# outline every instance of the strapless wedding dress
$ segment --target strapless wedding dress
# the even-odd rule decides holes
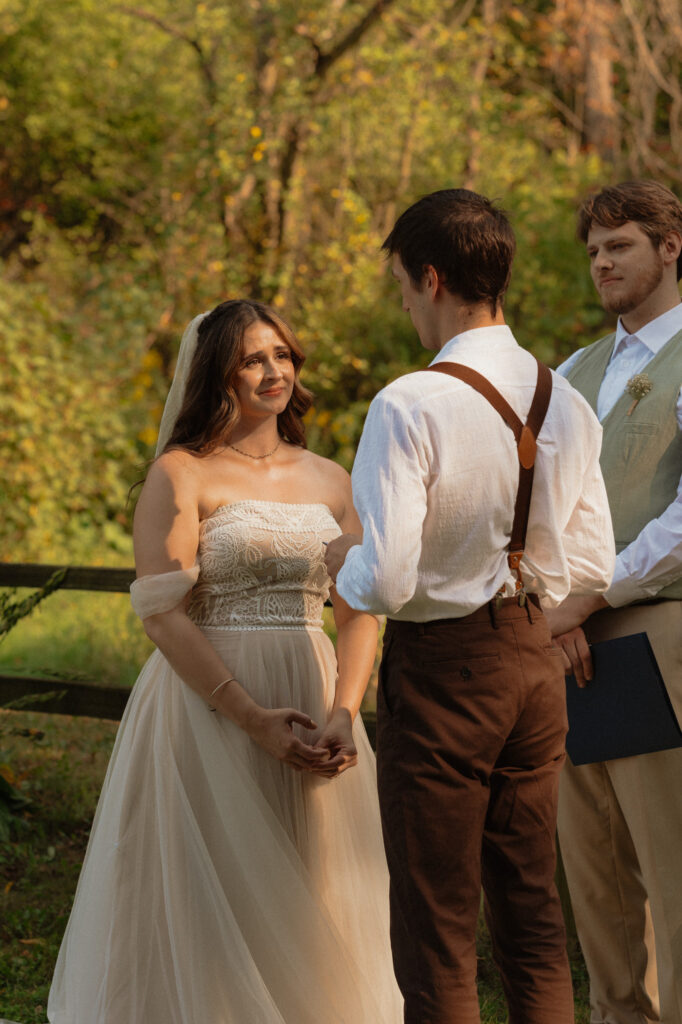
[[[359,764],[332,781],[296,772],[267,754],[181,681],[158,650],[154,652],[141,672],[126,708],[102,791],[72,911],[60,951],[48,1003],[50,1024],[400,1024],[403,1006],[391,969],[388,917],[388,879],[381,840],[373,755],[360,719],[354,727]],[[299,708],[322,725],[332,704],[336,671],[334,648],[322,629],[322,608],[329,591],[321,544],[340,532],[326,505],[242,501],[221,507],[202,523],[197,567],[144,578],[133,584],[132,600],[141,617],[174,607],[191,588],[189,612],[240,682],[262,706]]]

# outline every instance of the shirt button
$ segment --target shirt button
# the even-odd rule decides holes
[[[463,679],[467,679],[471,678],[472,674],[471,668],[467,666],[463,666],[460,671],[461,676]]]

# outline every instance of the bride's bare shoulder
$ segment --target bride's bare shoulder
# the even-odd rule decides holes
[[[177,466],[190,466],[202,460],[195,453],[180,447],[174,447],[165,450],[162,454],[155,459],[154,465]]]
[[[167,451],[154,460],[147,474],[140,498],[143,505],[151,500],[174,498],[195,499],[199,481],[199,461],[196,456],[180,448]]]
[[[197,552],[199,521],[198,497],[198,481],[193,463],[197,460],[186,452],[174,450],[162,454],[151,466],[135,509],[133,535],[137,570],[139,575],[168,571],[172,568],[187,567],[193,564]]]
[[[347,514],[348,507],[352,507],[352,497],[350,475],[344,468],[332,460],[307,451],[306,456],[306,463],[307,471],[314,482],[315,489],[321,501],[329,506],[337,521],[341,522]]]
[[[333,487],[337,486],[343,488],[349,487],[350,477],[347,471],[337,463],[330,459],[306,450],[305,456],[309,471],[317,476],[324,482]]]
[[[184,476],[197,474],[201,460],[193,453],[181,448],[174,448],[166,451],[154,460],[150,468],[147,479],[153,476],[163,476],[173,478],[180,478]]]

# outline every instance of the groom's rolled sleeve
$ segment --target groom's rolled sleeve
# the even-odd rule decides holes
[[[352,473],[354,502],[363,527],[363,542],[349,550],[336,582],[338,593],[353,609],[394,616],[415,593],[426,505],[428,466],[424,445],[408,411],[392,400],[389,388],[379,393],[370,406]]]
[[[561,533],[570,593],[574,595],[605,594],[612,577],[616,559],[616,550],[610,509],[599,461],[601,446],[601,429],[585,430],[577,471],[582,484],[578,500]],[[554,603],[550,597],[547,601],[547,607],[552,607]]]

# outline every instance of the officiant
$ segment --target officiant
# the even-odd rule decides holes
[[[669,189],[653,181],[633,181],[606,188],[588,199],[579,210],[578,235],[587,248],[592,278],[605,310],[618,315],[616,330],[576,353],[559,369],[597,412],[604,431],[601,462],[612,514],[618,554],[612,584],[602,596],[573,596],[547,617],[580,683],[588,683],[593,673],[588,643],[643,632],[647,633],[678,719],[682,723],[682,310],[678,282],[682,274],[682,203]],[[593,1024],[641,1024],[652,1021],[682,1024],[682,747],[575,767],[568,760],[560,784],[559,835],[580,942],[589,971]]]

